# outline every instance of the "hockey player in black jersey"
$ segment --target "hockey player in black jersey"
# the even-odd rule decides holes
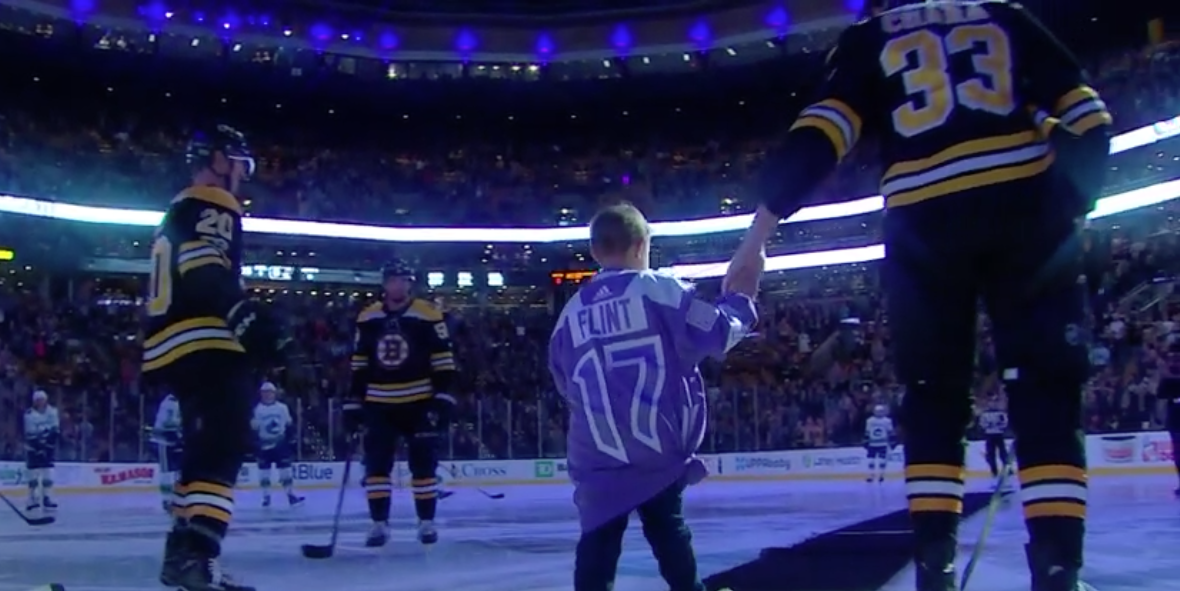
[[[984,436],[985,458],[993,478],[999,487],[1001,472],[1009,470],[1009,455],[1006,437],[1009,421],[1002,397],[999,394],[988,400],[985,407],[979,411],[976,421]],[[1004,486],[1009,488],[1010,483]]]
[[[763,183],[764,201],[729,270],[738,277],[761,264],[761,249],[782,218],[792,215],[865,133],[875,135],[885,170],[881,186],[886,202],[883,278],[897,370],[907,389],[901,411],[906,480],[919,591],[954,590],[954,563],[963,492],[965,432],[972,415],[970,392],[975,347],[977,303],[981,299],[993,323],[997,353],[1005,379],[1029,543],[1026,548],[1033,591],[1076,591],[1082,562],[1086,495],[1086,463],[1081,428],[1080,389],[1087,372],[1083,303],[1078,278],[1083,273],[1078,222],[1095,206],[1109,149],[1110,114],[1075,59],[1021,6],[997,1],[910,3],[899,5],[870,0],[872,14],[845,31],[828,57],[820,98],[802,111],[779,148],[768,156]]]
[[[412,297],[413,270],[398,260],[384,267],[384,299],[363,309],[357,319],[349,397],[343,405],[346,430],[351,433],[363,432],[365,476],[363,481],[373,526],[365,544],[371,547],[383,546],[387,542],[392,490],[391,476],[398,439],[406,439],[412,493],[419,523],[418,538],[422,544],[435,544],[438,538],[434,523],[439,487],[436,475],[438,438],[443,427],[439,417],[450,391],[456,366],[449,332],[442,313],[431,303]]]
[[[255,368],[275,361],[280,343],[278,325],[265,308],[246,298],[240,278],[242,251],[242,208],[235,194],[254,166],[243,135],[229,126],[219,126],[209,133],[199,135],[191,142],[186,157],[194,172],[191,186],[173,198],[152,242],[150,284],[146,304],[142,365],[144,379],[173,391],[181,406],[185,443],[178,480],[174,489],[173,527],[167,537],[161,583],[185,591],[252,591],[250,587],[234,582],[221,571],[217,560],[234,510],[233,490],[244,457],[252,441],[250,428]]]

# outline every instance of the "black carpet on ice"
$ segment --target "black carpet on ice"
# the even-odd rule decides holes
[[[709,591],[728,589],[735,591],[877,591],[910,564],[912,557],[910,539],[911,528],[908,512],[903,509],[816,536],[790,547],[763,549],[758,559],[706,578],[705,585]],[[964,497],[963,518],[967,518],[987,508],[991,493],[969,493]]]

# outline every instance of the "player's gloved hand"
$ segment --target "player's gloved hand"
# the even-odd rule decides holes
[[[255,300],[243,300],[233,307],[228,315],[227,322],[253,362],[259,365],[270,367],[281,365],[285,357],[284,352],[292,341],[282,331],[280,322],[273,309]]]
[[[452,395],[444,393],[437,393],[434,398],[434,409],[438,416],[440,425],[445,426],[449,426],[452,422],[456,413],[457,401]]]

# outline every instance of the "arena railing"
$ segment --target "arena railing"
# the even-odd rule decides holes
[[[545,243],[583,241],[589,238],[588,227],[513,228],[397,227],[247,217],[243,221],[244,230],[249,233],[365,240],[387,242]],[[149,227],[156,227],[162,218],[163,212],[67,204],[16,196],[0,195],[0,212],[98,224]],[[775,271],[873,261],[884,257],[884,245],[877,244],[862,247],[775,256],[767,260],[767,271]],[[1171,181],[1102,198],[1090,218],[1098,218],[1160,203],[1180,197],[1180,181]],[[651,225],[654,237],[682,237],[745,230],[753,219],[751,214],[681,221],[656,222]],[[805,207],[784,223],[798,223],[862,215],[883,210],[885,200],[879,195],[837,203]],[[1112,140],[1111,154],[1123,153],[1180,135],[1180,116],[1117,135]],[[666,269],[687,278],[707,278],[724,275],[726,262],[671,266]]]

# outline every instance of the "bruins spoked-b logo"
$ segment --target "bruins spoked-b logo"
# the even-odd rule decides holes
[[[396,368],[401,366],[406,360],[409,354],[409,345],[406,339],[402,335],[395,333],[389,333],[380,337],[377,343],[376,350],[376,354],[377,360],[382,367],[387,368]]]

